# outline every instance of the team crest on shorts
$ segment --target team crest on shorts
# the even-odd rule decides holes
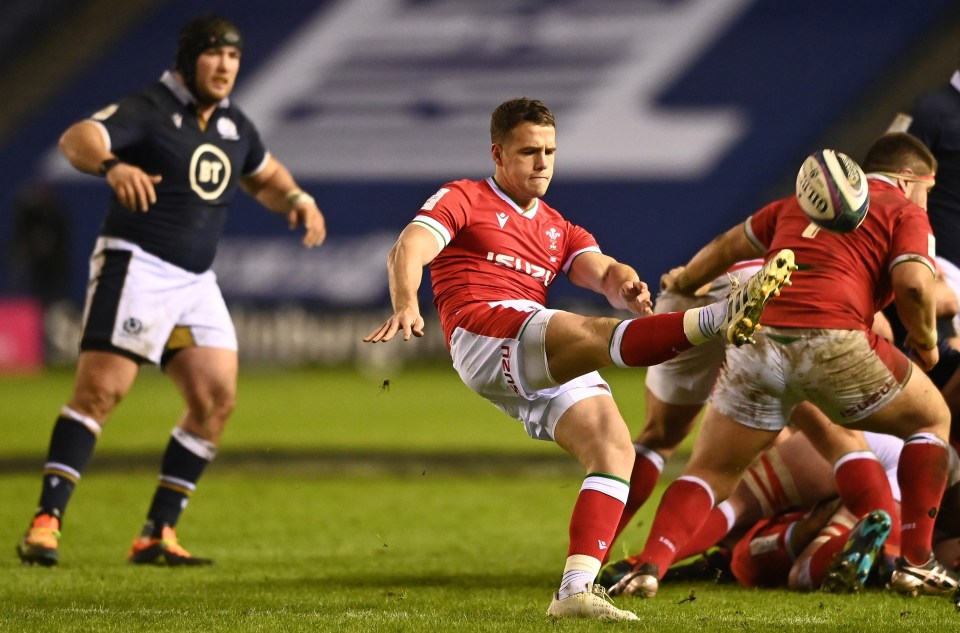
[[[125,333],[133,335],[139,335],[143,330],[143,325],[141,321],[133,316],[124,320],[122,326]]]

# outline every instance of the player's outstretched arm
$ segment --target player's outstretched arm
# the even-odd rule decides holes
[[[697,252],[685,266],[675,269],[661,278],[661,289],[686,294],[693,294],[700,288],[728,270],[736,262],[754,258],[761,254],[747,237],[743,222],[715,238]]]
[[[242,184],[243,188],[269,210],[286,214],[291,230],[301,225],[306,229],[302,244],[308,248],[322,244],[326,237],[325,219],[312,196],[300,189],[288,169],[271,155],[262,169],[256,173],[243,179]]]
[[[403,231],[388,256],[387,263],[390,294],[394,313],[385,323],[364,338],[364,342],[385,342],[391,340],[397,333],[402,331],[404,341],[410,340],[411,336],[422,337],[424,322],[419,309],[418,292],[422,279],[424,266],[434,259],[440,250],[440,244],[429,230],[417,224],[410,224]]]
[[[603,254],[594,252],[584,252],[577,256],[569,268],[568,277],[572,283],[603,295],[613,307],[629,311],[640,316],[652,315],[652,302],[647,284],[640,280],[635,270],[631,267]]]
[[[130,210],[146,212],[157,200],[155,187],[163,178],[159,175],[150,175],[135,165],[121,161],[109,151],[103,130],[98,124],[88,120],[84,120],[74,124],[66,130],[59,140],[59,148],[71,165],[80,171],[91,174],[104,176],[122,205]]]

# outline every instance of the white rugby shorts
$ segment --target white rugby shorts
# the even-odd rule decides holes
[[[682,352],[674,358],[648,368],[646,374],[645,385],[658,399],[669,404],[684,405],[705,404],[713,388],[725,356],[726,339],[718,336]],[[731,290],[731,281],[726,273],[713,281],[705,295],[695,296],[661,291],[655,301],[655,314],[683,311],[708,305],[722,300]],[[732,273],[740,282],[744,282],[760,268],[760,264],[738,268]]]
[[[858,330],[783,328],[766,326],[755,336],[756,344],[738,348],[730,346],[711,399],[713,407],[744,425],[763,430],[780,430],[785,426],[794,407],[801,401],[810,401],[834,422],[843,425],[859,421],[886,406],[901,392],[911,373],[911,363],[901,351],[874,334]]]
[[[213,272],[193,273],[166,262],[125,240],[101,237],[97,241],[90,262],[90,275],[84,313],[81,350],[99,350],[115,352],[140,362],[147,361],[160,365],[177,349],[194,346],[237,350],[237,340],[234,327]]]
[[[545,352],[545,338],[547,322],[556,311],[530,301],[504,301],[470,308],[470,314],[451,334],[450,349],[454,367],[465,384],[505,413],[523,422],[526,432],[534,439],[553,440],[557,420],[575,403],[590,397],[611,395],[609,386],[597,372],[591,372],[558,386],[549,374]]]

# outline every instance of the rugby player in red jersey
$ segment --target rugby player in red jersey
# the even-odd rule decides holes
[[[650,292],[631,267],[601,253],[591,233],[567,221],[541,199],[551,182],[557,144],[553,113],[539,101],[519,97],[498,106],[491,117],[493,176],[480,181],[460,180],[446,184],[430,198],[400,236],[388,257],[389,286],[394,313],[363,340],[370,342],[388,341],[401,332],[403,341],[424,335],[418,296],[425,265],[430,267],[434,298],[454,366],[467,386],[508,414],[522,421],[530,437],[553,441],[577,458],[587,471],[571,517],[568,555],[560,587],[547,612],[549,616],[633,620],[636,614],[612,606],[595,580],[627,498],[634,452],[629,433],[606,384],[596,370],[609,366],[650,366],[719,335],[739,346],[750,341],[758,318],[768,300],[787,282],[793,267],[790,251],[776,254],[747,282],[718,302],[683,312],[651,316]],[[640,318],[590,317],[544,307],[548,288],[559,274],[564,272],[573,283],[603,295],[613,307],[632,312]]]
[[[636,568],[611,588],[611,593],[652,597],[662,576],[676,554],[700,527],[716,503],[726,498],[755,457],[779,435],[795,405],[810,400],[837,425],[891,434],[905,439],[897,470],[902,496],[901,554],[891,578],[891,587],[905,593],[953,594],[957,588],[957,575],[936,561],[931,551],[931,534],[946,481],[950,416],[944,399],[923,371],[917,371],[908,357],[870,330],[875,312],[893,300],[909,334],[907,345],[922,370],[938,362],[934,288],[934,242],[925,210],[927,195],[935,180],[936,160],[917,138],[904,133],[883,135],[869,150],[863,166],[869,177],[870,211],[860,228],[842,235],[821,230],[805,216],[794,196],[773,202],[705,246],[666,285],[678,291],[692,291],[734,263],[762,253],[791,248],[798,266],[790,287],[764,313],[756,345],[729,350],[685,473],[665,491]]]

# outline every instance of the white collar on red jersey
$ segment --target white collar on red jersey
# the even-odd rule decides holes
[[[882,181],[887,183],[895,187],[897,186],[896,182],[890,177],[879,173],[871,172],[866,174],[868,179],[873,179]]]
[[[519,214],[527,218],[533,218],[538,210],[540,202],[539,198],[535,199],[534,203],[530,209],[525,210],[521,208],[504,192],[500,188],[492,177],[485,178],[485,180],[495,194],[511,206]]]

